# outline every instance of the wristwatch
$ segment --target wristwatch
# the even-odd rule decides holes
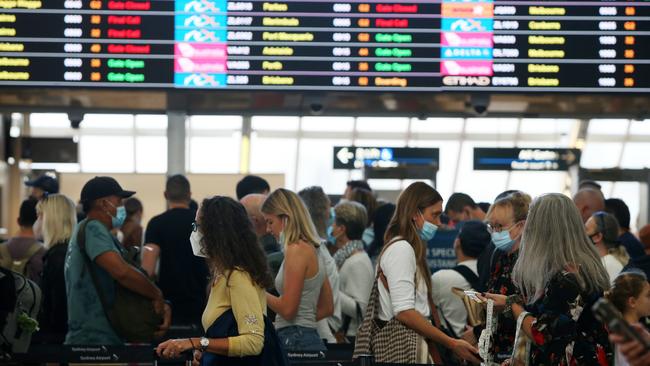
[[[516,294],[514,295],[510,295],[506,297],[504,313],[505,316],[509,318],[514,318],[513,314],[512,313],[512,305],[515,304],[523,304],[523,299],[521,295]]]
[[[209,339],[205,337],[201,337],[200,340],[200,346],[201,352],[205,352],[208,347],[210,343]]]

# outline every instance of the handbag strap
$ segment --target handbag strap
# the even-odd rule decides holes
[[[85,242],[86,232],[86,228],[88,223],[96,220],[87,220],[82,222],[77,233],[77,243],[84,259],[85,264],[88,269],[91,279],[99,298],[104,312],[106,317],[111,325],[112,326],[108,312],[108,303],[106,295],[101,286],[96,272],[91,260],[87,253],[86,248]]]

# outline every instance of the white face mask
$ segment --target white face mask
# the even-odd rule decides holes
[[[194,256],[200,257],[207,258],[207,255],[204,254],[201,242],[202,242],[203,236],[197,229],[197,231],[193,231],[190,236],[190,240]]]

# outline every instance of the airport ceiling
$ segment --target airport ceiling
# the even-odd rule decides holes
[[[62,89],[49,88],[31,89],[5,88],[0,94],[0,112],[89,112],[163,113],[167,111],[181,111],[189,114],[296,115],[339,115],[364,116],[395,115],[425,118],[430,117],[452,116],[469,117],[480,115],[485,106],[489,104],[487,116],[494,117],[601,118],[620,118],[643,119],[650,118],[650,96],[623,94],[504,94],[428,93],[310,93],[280,92],[200,91],[132,90]]]

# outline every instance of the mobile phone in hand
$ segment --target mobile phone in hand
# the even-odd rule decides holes
[[[639,342],[647,348],[650,348],[650,343],[645,340],[637,331],[633,329],[627,321],[623,319],[622,315],[607,299],[601,298],[593,305],[592,310],[596,318],[604,324],[606,325],[610,332],[617,334],[625,338],[626,341],[633,341],[635,340]]]

